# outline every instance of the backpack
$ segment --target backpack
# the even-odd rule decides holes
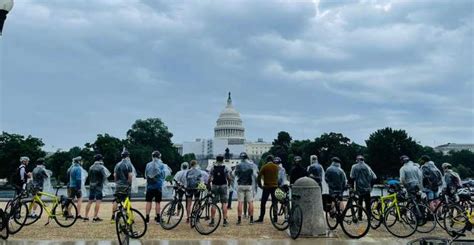
[[[9,181],[13,186],[20,189],[23,184],[22,179],[21,181],[20,171],[22,168],[26,170],[24,165],[20,165],[14,172],[9,179]]]
[[[227,183],[226,175],[225,170],[226,167],[223,165],[215,165],[213,169],[212,176],[213,176],[212,183],[214,185],[226,185]]]
[[[424,166],[423,168],[422,166],[423,180],[423,185],[428,188],[434,191],[436,191],[442,182],[442,177],[439,171],[436,171],[436,169],[431,167]]]
[[[201,176],[201,172],[199,170],[195,169],[190,169],[192,170],[187,171],[186,176],[187,184],[187,188],[190,189],[196,189],[201,181],[200,180]]]

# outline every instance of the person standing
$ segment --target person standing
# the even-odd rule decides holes
[[[212,166],[210,170],[209,185],[211,185],[211,191],[214,196],[213,201],[216,205],[220,202],[222,206],[223,216],[223,225],[224,227],[228,226],[227,216],[228,186],[231,180],[230,174],[231,170],[223,164],[224,158],[221,154],[216,157],[216,165]],[[214,224],[214,219],[216,210],[213,206],[211,209],[211,220],[210,225]]]
[[[40,157],[37,161],[37,166],[33,169],[32,173],[32,177],[33,181],[32,180],[33,188],[33,192],[36,196],[36,193],[41,192],[44,190],[44,183],[47,178],[49,178],[44,165],[44,159]],[[32,210],[30,214],[28,215],[32,218],[36,218],[37,216],[36,212],[37,206],[38,205],[33,204]]]
[[[201,171],[196,160],[192,160],[191,163],[191,167],[186,173],[186,186],[187,190],[186,195],[186,204],[187,218],[186,222],[189,223],[190,221],[191,207],[193,199],[194,198],[195,202],[199,200],[200,193],[198,189],[198,186],[202,181],[203,176]]]
[[[269,155],[266,160],[268,162],[261,168],[257,177],[257,185],[263,190],[262,193],[260,209],[260,215],[258,219],[254,223],[263,223],[264,218],[266,209],[266,203],[270,195],[272,199],[272,205],[276,207],[277,203],[277,200],[275,196],[275,191],[278,186],[278,172],[279,174],[278,165],[274,164],[274,159],[272,155]],[[263,186],[262,183],[262,177],[263,179]]]
[[[400,169],[400,182],[406,189],[409,194],[414,194],[419,191],[422,190],[422,173],[419,167],[418,167],[412,162],[408,156],[404,155],[400,156],[400,160],[403,165]]]
[[[306,170],[302,165],[302,158],[299,156],[295,156],[294,159],[294,163],[295,165],[292,170],[290,176],[290,184],[294,184],[294,182],[300,178],[305,177],[308,175]]]
[[[26,167],[27,167],[30,161],[29,157],[25,156],[21,156],[23,157],[20,157],[20,165],[16,170],[12,178],[12,185],[14,186],[16,195],[18,195],[23,192],[26,188],[26,184],[29,177],[31,177],[31,173],[27,173]]]
[[[328,185],[329,193],[330,195],[341,196],[346,188],[347,184],[347,178],[345,173],[341,167],[341,161],[338,157],[334,157],[332,158],[331,159],[332,163],[331,163],[330,167],[328,167],[325,173],[325,179]]]
[[[78,214],[78,219],[82,219],[82,216],[80,214],[82,203],[82,166],[81,168],[82,162],[82,158],[83,157],[80,156],[73,158],[73,161],[72,166],[68,171],[69,182],[68,187],[68,197],[72,200],[76,199],[77,212],[79,215]]]
[[[253,224],[253,216],[254,210],[253,199],[254,201],[253,184],[257,176],[257,173],[253,163],[249,162],[247,153],[243,152],[240,155],[241,161],[236,167],[235,171],[235,175],[238,186],[237,188],[238,204],[238,216],[237,225],[241,225],[242,215],[242,211],[243,203],[247,202],[248,209],[248,213],[250,217],[249,220],[250,224]]]
[[[321,194],[322,192],[322,182],[324,179],[324,171],[323,167],[319,164],[318,159],[316,155],[311,155],[310,158],[310,166],[307,167],[308,177],[309,177],[316,181],[316,183],[320,186],[321,190]]]
[[[167,175],[168,171],[167,167],[161,160],[161,153],[158,151],[154,151],[152,154],[152,161],[146,165],[145,174],[146,179],[147,183],[146,196],[146,216],[145,220],[148,224],[150,219],[150,215],[153,199],[155,202],[155,221],[158,225],[161,221],[160,216],[160,203],[162,200],[162,192],[163,184]]]
[[[100,154],[96,154],[94,157],[94,161],[93,165],[89,169],[89,193],[88,202],[86,207],[84,221],[89,221],[88,215],[93,202],[95,202],[93,222],[99,222],[103,221],[98,215],[99,213],[101,202],[103,198],[103,193],[104,183],[107,177],[107,173],[106,169],[103,165],[103,156]]]
[[[456,173],[453,169],[452,171],[452,166],[451,164],[446,162],[442,164],[442,168],[444,173],[444,180],[446,187],[447,194],[451,196],[457,193],[457,190],[462,187],[461,179],[458,173]]]
[[[122,201],[131,196],[131,192],[132,182],[134,177],[132,164],[130,160],[130,155],[128,151],[124,149],[121,154],[122,160],[115,165],[114,172],[114,179],[116,188],[115,190],[115,194],[117,197],[118,201]],[[115,212],[117,209],[117,204],[118,203],[114,202],[112,212],[111,222],[115,222]]]
[[[282,186],[285,182],[287,179],[286,175],[286,171],[282,164],[281,158],[277,157],[274,158],[274,163],[278,165],[279,172],[278,175],[278,186]]]
[[[377,178],[371,167],[364,162],[364,158],[361,154],[356,157],[356,164],[352,165],[350,176],[351,182],[355,183],[354,184],[354,188],[359,197],[358,199],[358,203],[362,208],[364,202],[366,210],[370,210],[371,193],[372,189],[372,184]],[[362,210],[359,210],[358,215],[360,219],[362,216]],[[370,215],[371,212],[366,212]]]
[[[426,155],[423,155],[420,160],[422,165],[421,170],[423,178],[422,181],[423,187],[423,191],[426,195],[428,199],[429,205],[431,210],[434,211],[440,202],[438,198],[439,196],[439,191],[443,184],[443,177],[441,172],[436,166],[433,161],[431,161],[430,157]]]
[[[232,209],[232,204],[234,191],[236,191],[235,189],[236,185],[235,176],[235,166],[233,166],[232,165],[230,174],[229,191],[227,205],[227,209],[230,210]]]

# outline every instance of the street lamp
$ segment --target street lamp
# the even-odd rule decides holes
[[[12,0],[0,0],[0,37],[2,34],[3,28],[7,15],[11,10],[14,4],[14,1]]]

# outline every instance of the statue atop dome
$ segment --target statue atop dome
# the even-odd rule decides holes
[[[227,107],[232,106],[231,92],[229,92],[228,95],[227,103]]]

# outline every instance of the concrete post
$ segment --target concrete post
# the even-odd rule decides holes
[[[299,200],[293,200],[293,204],[298,204],[301,208],[303,212],[303,223],[301,232],[300,236],[307,237],[313,237],[326,236],[327,226],[325,220],[325,214],[323,210],[322,196],[320,187],[312,178],[304,177],[297,180],[294,184],[292,188],[292,194],[300,196]]]

